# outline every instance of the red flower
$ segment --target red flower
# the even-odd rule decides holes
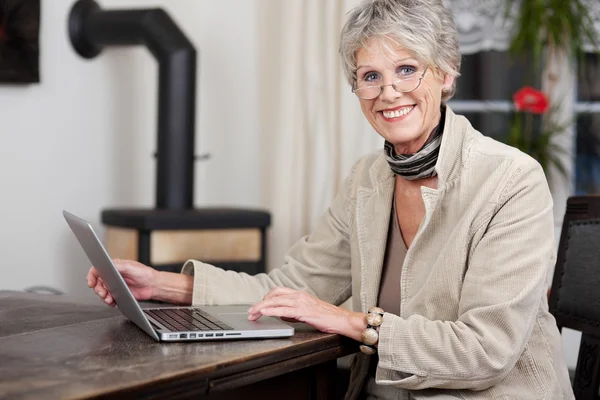
[[[524,111],[536,114],[543,114],[548,110],[549,106],[548,99],[544,93],[529,86],[525,86],[519,90],[513,95],[513,99],[515,107],[518,111]]]

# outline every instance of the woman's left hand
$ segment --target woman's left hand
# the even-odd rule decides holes
[[[262,315],[280,317],[284,320],[294,322],[304,322],[323,332],[341,334],[360,341],[360,333],[364,326],[364,314],[350,311],[325,302],[306,292],[283,287],[278,287],[269,291],[262,300],[248,310],[249,314],[248,319],[253,321],[259,319]]]

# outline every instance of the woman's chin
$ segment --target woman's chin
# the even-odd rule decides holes
[[[399,132],[389,132],[385,137],[386,140],[392,144],[393,144],[397,154],[411,154],[417,152],[422,146],[422,142],[424,142],[421,137],[421,135],[415,130],[409,130],[411,131],[406,130]],[[398,150],[402,150],[399,153]]]

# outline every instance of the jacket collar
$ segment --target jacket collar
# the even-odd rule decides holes
[[[436,167],[436,171],[438,175],[438,188],[444,187],[449,183],[458,178],[473,143],[473,136],[466,134],[472,127],[466,118],[453,112],[450,107],[446,105],[446,118],[444,126],[443,137]]]
[[[438,176],[438,187],[441,188],[458,177],[473,142],[467,133],[467,130],[472,127],[466,118],[453,112],[450,107],[446,105],[446,113],[443,131],[443,136],[437,162],[435,169]],[[377,187],[383,184],[394,176],[383,154],[372,164],[369,173],[371,187],[376,190]]]

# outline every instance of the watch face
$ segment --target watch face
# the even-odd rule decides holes
[[[34,83],[39,82],[39,44],[40,0],[0,0],[0,83]]]

